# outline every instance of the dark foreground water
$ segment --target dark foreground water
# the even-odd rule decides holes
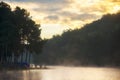
[[[34,70],[18,71],[4,71],[0,72],[0,80],[120,80],[120,69],[112,68],[103,68],[87,67],[62,67],[58,66],[56,67],[51,67],[51,69],[41,70]]]

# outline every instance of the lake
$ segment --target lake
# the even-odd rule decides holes
[[[89,67],[69,67],[57,66],[53,66],[55,67],[50,66],[50,69],[37,69],[31,70],[15,71],[4,71],[0,72],[0,80],[120,80],[120,69],[114,68],[105,68]]]

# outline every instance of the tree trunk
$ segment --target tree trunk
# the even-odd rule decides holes
[[[7,43],[5,46],[5,63],[9,62],[8,61],[7,58]]]
[[[31,59],[31,55],[32,54],[28,53],[29,54],[29,58],[28,61],[30,65]]]
[[[22,52],[21,57],[21,63],[23,63],[23,58],[24,56]]]
[[[27,64],[28,60],[28,54],[26,49],[25,51],[25,55],[26,53],[25,57],[25,61]]]

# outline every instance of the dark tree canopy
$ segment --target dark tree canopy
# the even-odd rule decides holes
[[[82,65],[89,65],[106,66],[120,66],[120,13],[115,13],[117,14],[109,14],[105,15],[100,19],[90,24],[85,25],[83,28],[74,30],[70,30],[65,32],[60,36],[56,36],[49,40],[45,46],[44,45],[43,52],[44,59],[47,63],[54,64],[65,64],[71,65],[69,64]]]
[[[4,2],[0,2],[0,57],[1,61],[2,59],[6,60],[5,59],[8,55],[12,55],[12,53],[17,56],[24,52],[25,49],[30,52],[33,53],[40,53],[40,48],[41,50],[42,46],[36,47],[36,45],[40,44],[42,40],[41,40],[40,36],[41,32],[40,28],[39,30],[40,25],[35,23],[36,22],[32,20],[30,16],[30,13],[26,10],[19,7],[16,7],[13,11],[10,6],[9,4],[8,6],[8,4]]]

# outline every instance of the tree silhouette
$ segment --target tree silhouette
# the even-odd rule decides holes
[[[105,15],[100,19],[93,22],[89,24],[87,24],[83,27],[80,29],[73,30],[69,30],[65,32],[60,36],[55,36],[46,43],[43,49],[43,54],[41,55],[45,56],[44,62],[51,64],[60,64],[71,65],[69,64],[79,65],[90,66],[88,65],[105,66],[120,66],[120,21],[119,23],[120,16],[120,12],[119,12],[115,14],[109,14]]]
[[[34,21],[30,18],[30,14],[26,10],[19,7],[16,7],[15,10],[12,11],[10,7],[7,3],[3,2],[0,2],[0,58],[1,62],[11,62],[11,58],[13,54],[15,57],[15,61],[17,61],[17,57],[22,54],[22,53],[26,51],[30,53],[30,52],[33,53],[39,53],[41,52],[36,49],[36,46],[38,46],[38,44],[42,43],[42,41],[40,37],[41,30],[39,29],[40,25],[35,23],[35,21]],[[41,46],[40,45],[38,49],[40,49],[43,47]]]

